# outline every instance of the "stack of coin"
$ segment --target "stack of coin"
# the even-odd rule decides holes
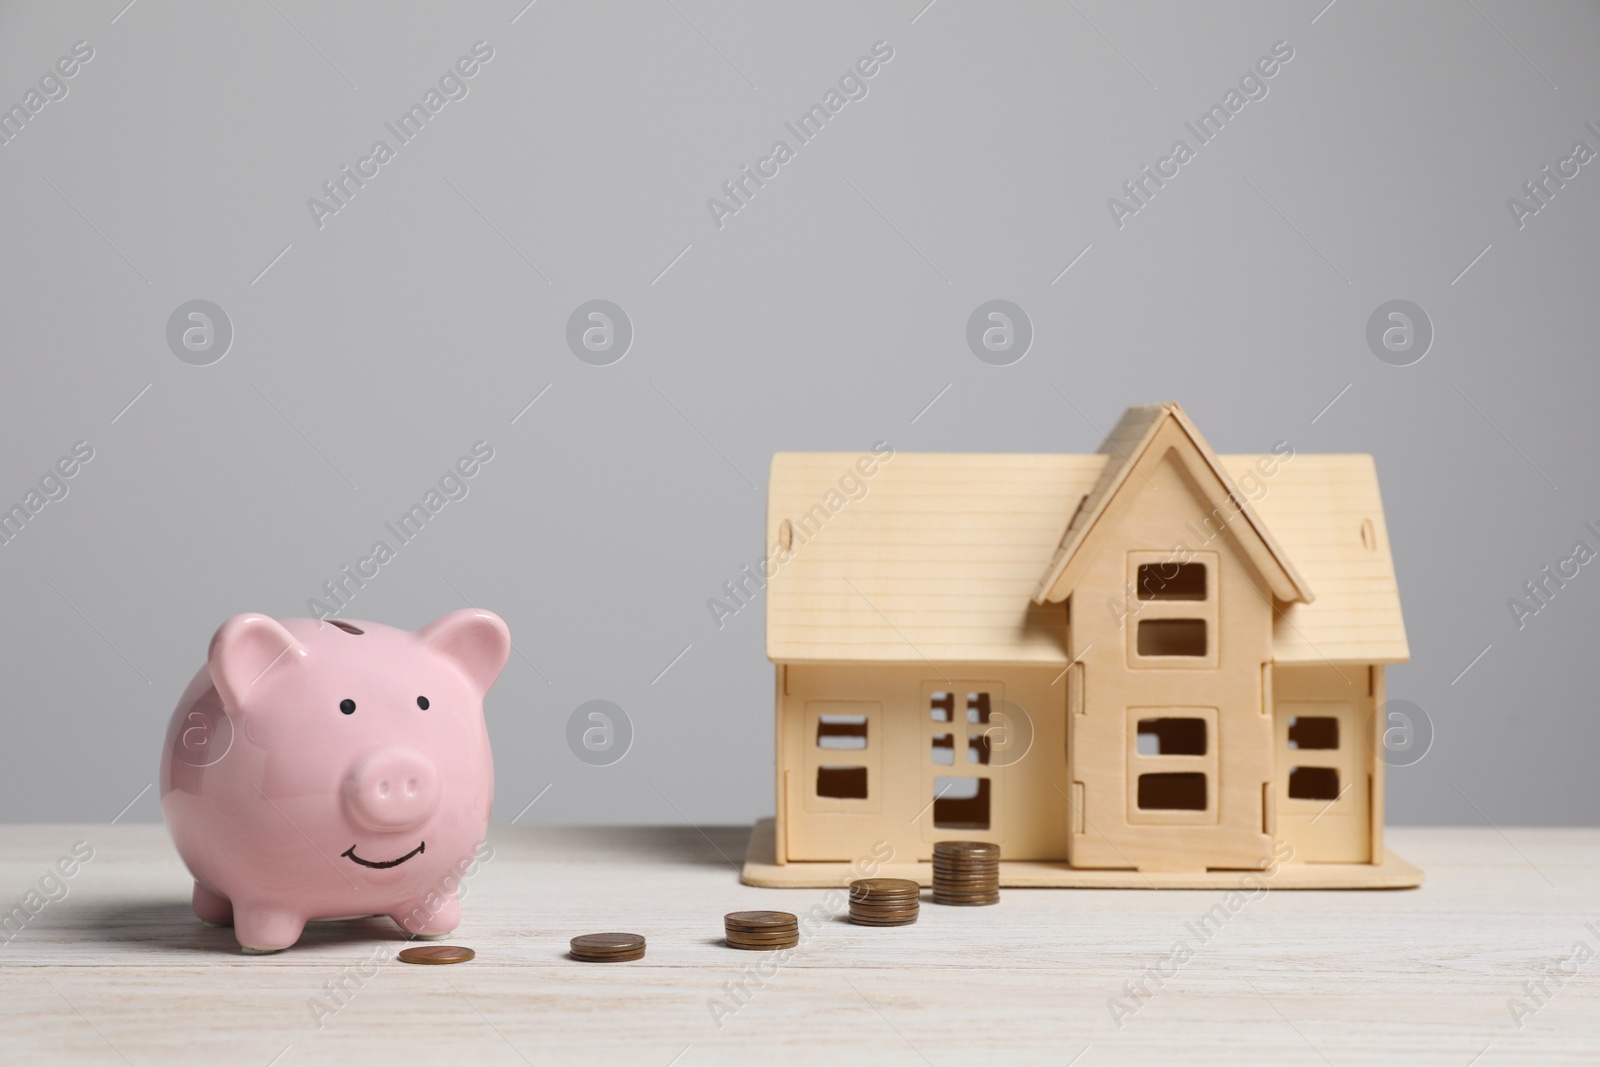
[[[780,911],[737,911],[725,915],[726,942],[730,948],[753,950],[771,950],[791,948],[799,944],[798,921],[794,914]]]
[[[907,925],[918,921],[920,886],[913,880],[892,878],[869,878],[850,882],[849,917],[851,922],[859,925],[890,926]]]
[[[971,841],[941,841],[934,844],[932,865],[933,869],[932,898],[935,903],[950,905],[986,905],[999,903],[999,871],[1000,849],[997,844]]]
[[[573,937],[570,942],[572,958],[587,962],[615,962],[637,960],[645,955],[645,937],[632,933],[608,932]]]

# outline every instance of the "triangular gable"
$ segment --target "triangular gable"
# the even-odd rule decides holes
[[[1277,600],[1312,603],[1312,592],[1191,421],[1176,403],[1129,407],[1098,451],[1109,457],[1092,490],[1082,499],[1034,595],[1035,602],[1060,602],[1070,594],[1092,554],[1084,547],[1110,524],[1101,521],[1124,486],[1161,439],[1184,444],[1202,460],[1214,483],[1200,488],[1216,507],[1225,504],[1238,515],[1229,523],[1242,548],[1266,579]]]

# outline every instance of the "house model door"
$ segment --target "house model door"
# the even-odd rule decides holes
[[[1370,863],[1370,777],[1366,766],[1369,750],[1363,740],[1362,725],[1354,703],[1308,701],[1278,703],[1275,714],[1277,836],[1294,848],[1293,861]]]

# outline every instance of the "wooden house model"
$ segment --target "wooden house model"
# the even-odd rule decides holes
[[[744,878],[756,885],[835,885],[864,857],[894,856],[882,870],[927,880],[933,842],[949,839],[992,841],[1001,845],[1005,885],[1218,886],[1246,870],[1271,870],[1285,887],[1415,886],[1422,873],[1383,848],[1384,666],[1409,658],[1374,465],[1370,455],[1300,455],[1285,441],[1258,455],[1217,456],[1176,403],[1129,408],[1095,455],[786,453],[773,459],[767,522],[767,652],[776,668],[777,817],[754,834]]]

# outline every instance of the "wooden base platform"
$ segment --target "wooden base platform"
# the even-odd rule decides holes
[[[1423,871],[1389,851],[1381,864],[1283,864],[1269,874],[1238,870],[1209,870],[1201,872],[1148,872],[1108,869],[1076,869],[1065,864],[1001,860],[1000,885],[1013,888],[1185,889],[1236,889],[1252,874],[1276,889],[1326,890],[1331,889],[1410,889],[1422,885]],[[744,884],[767,888],[816,888],[841,886],[864,875],[859,865],[846,862],[799,862],[777,865],[775,849],[775,820],[770,818],[757,821],[749,839],[742,875]],[[911,879],[929,887],[932,875],[930,862],[904,862],[879,865],[869,873],[878,876]],[[1244,884],[1256,889],[1255,880]]]

